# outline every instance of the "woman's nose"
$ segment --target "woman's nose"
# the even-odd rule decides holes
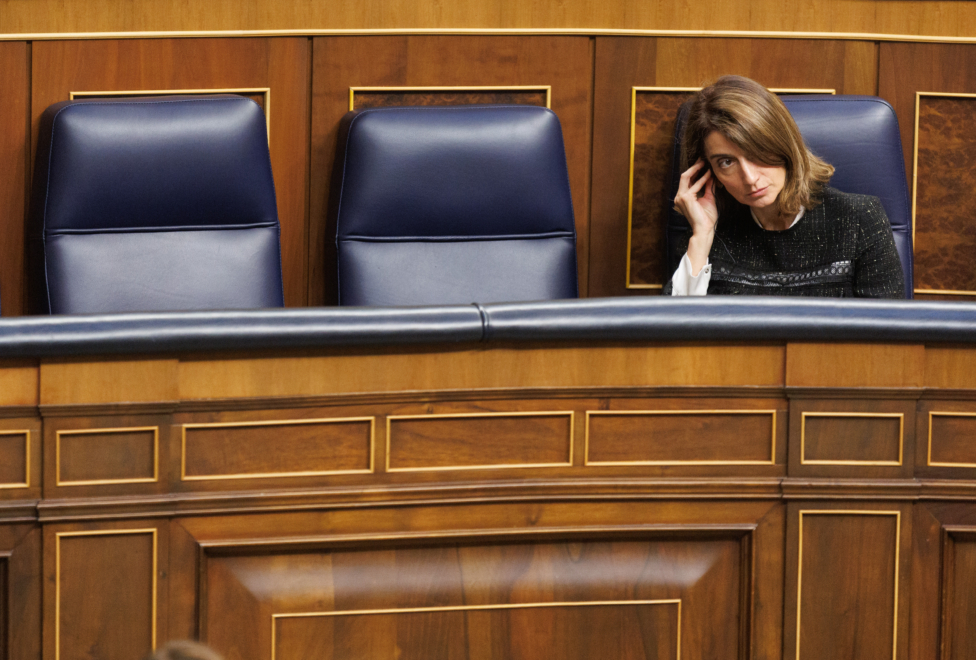
[[[756,166],[752,163],[746,160],[743,160],[741,170],[744,182],[751,185],[757,181],[758,177],[758,172]]]

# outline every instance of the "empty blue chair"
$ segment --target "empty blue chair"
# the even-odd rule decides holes
[[[51,106],[42,115],[32,192],[30,219],[32,301],[37,312],[58,314],[281,307],[283,298],[277,209],[269,155],[265,116],[257,104],[240,96],[223,95],[68,101]]]
[[[546,108],[531,106],[456,106],[448,107],[390,107],[351,112],[343,119],[338,145],[332,205],[337,234],[338,298],[340,305],[407,305],[515,301],[572,298],[578,296],[574,220],[561,128],[556,115]]]
[[[887,102],[877,97],[841,95],[800,95],[780,97],[797,124],[809,149],[836,169],[829,185],[844,192],[871,195],[880,198],[890,223],[904,274],[906,298],[913,298],[913,258],[911,212],[900,133],[896,113]],[[687,220],[670,209],[667,229],[668,259],[666,278],[670,278],[682,256],[676,247],[678,236],[688,230]],[[666,201],[668,210],[677,191],[680,174],[681,140],[691,102],[682,106],[677,119],[674,142],[671,195]]]

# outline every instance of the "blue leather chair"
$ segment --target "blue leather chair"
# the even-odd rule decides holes
[[[906,298],[913,298],[913,260],[911,210],[900,134],[896,114],[887,102],[877,97],[842,95],[801,95],[781,97],[797,124],[809,149],[836,168],[829,185],[845,192],[873,195],[880,198],[890,222],[904,273]],[[681,139],[690,107],[689,101],[679,111],[674,140],[671,194],[668,199],[669,219],[667,227],[668,261],[666,279],[670,278],[682,256],[674,248],[678,236],[688,230],[687,221],[671,209],[671,203],[677,191],[680,168]]]
[[[370,109],[348,113],[341,123],[331,206],[337,233],[338,295],[339,305],[410,305],[539,300],[577,297],[575,226],[561,128],[556,115],[546,108],[530,106],[456,106],[452,107],[398,107]]]
[[[68,101],[51,106],[42,115],[33,186],[30,220],[32,298],[38,312],[55,314],[281,307],[283,299],[277,208],[271,170],[265,116],[255,102],[237,95]]]

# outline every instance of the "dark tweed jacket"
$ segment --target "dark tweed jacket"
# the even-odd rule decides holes
[[[709,258],[713,268],[707,294],[771,295],[844,297],[904,298],[903,274],[889,223],[881,203],[876,197],[844,193],[831,188],[824,188],[821,205],[806,212],[800,222],[785,231],[765,231],[753,221],[748,207],[739,204],[720,217]],[[690,234],[683,239],[682,254],[686,249]]]

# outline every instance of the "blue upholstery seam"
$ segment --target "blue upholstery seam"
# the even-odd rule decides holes
[[[274,228],[278,226],[276,222],[259,223],[232,225],[203,225],[160,227],[136,227],[114,228],[72,229],[61,229],[48,232],[44,236],[68,235],[131,233],[171,233],[189,231],[208,231],[241,230],[268,228]]]
[[[533,234],[497,235],[489,235],[431,236],[408,236],[386,237],[375,237],[356,235],[349,235],[338,237],[336,241],[374,242],[378,243],[385,242],[393,243],[400,242],[468,242],[491,241],[536,240],[555,238],[568,238],[575,239],[575,233],[563,231]]]
[[[480,303],[474,302],[476,303],[471,303],[478,310],[481,320],[482,332],[480,341],[485,342],[489,340],[489,331],[488,316],[486,311]]]

